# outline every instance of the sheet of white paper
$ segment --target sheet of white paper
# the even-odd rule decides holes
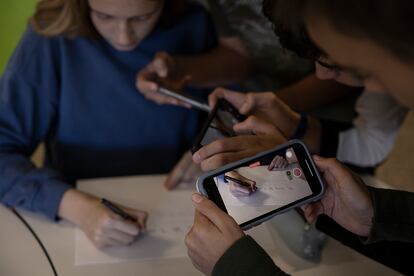
[[[75,233],[75,265],[82,265],[102,263],[114,263],[124,261],[175,258],[187,257],[187,250],[184,243],[185,236],[192,226],[194,213],[194,209],[191,203],[192,190],[187,188],[181,188],[171,191],[166,191],[162,185],[165,178],[161,176],[144,176],[140,177],[128,177],[92,180],[78,182],[78,189],[108,199],[123,205],[147,211],[149,215],[147,223],[147,233],[143,234],[133,245],[108,248],[100,251],[92,244],[81,230],[77,229]],[[261,226],[248,231],[265,249],[270,250],[274,248],[273,242],[269,232],[265,226]]]

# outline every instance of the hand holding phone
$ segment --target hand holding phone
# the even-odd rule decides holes
[[[213,142],[214,141],[226,137],[231,137],[236,136],[233,126],[238,123],[244,121],[247,117],[239,113],[236,108],[227,101],[223,99],[219,99],[211,112],[198,136],[193,144],[191,151],[194,153],[202,147]]]
[[[301,141],[294,140],[273,150],[262,153],[225,166],[202,176],[197,181],[197,190],[214,202],[224,211],[234,218],[239,225],[245,229],[255,226],[269,219],[273,216],[309,202],[319,199],[323,194],[324,186],[307,148]],[[249,192],[233,194],[229,184],[231,181],[247,189],[248,182],[253,188]],[[234,177],[234,171],[241,177]],[[275,166],[281,166],[275,170]]]
[[[177,70],[176,61],[173,56],[166,52],[158,52],[150,63],[137,74],[136,81],[136,86],[139,92],[143,94],[145,98],[161,105],[162,104],[179,105],[188,108],[192,108],[189,105],[172,97],[166,96],[158,92],[160,86],[167,87],[174,91],[182,91],[186,85],[187,85],[191,78],[190,76]]]
[[[229,183],[229,188],[230,194],[231,192],[233,196],[238,197],[248,196],[253,193],[256,192],[257,188],[256,186],[256,182],[243,176],[236,171],[231,171],[224,174],[224,181],[225,183]]]

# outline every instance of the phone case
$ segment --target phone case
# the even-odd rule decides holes
[[[233,114],[236,119],[240,121],[244,121],[248,118],[244,115],[238,113],[237,109],[234,108],[230,103],[223,99],[220,99],[216,105],[214,107],[212,111],[209,115],[202,128],[199,134],[197,135],[195,140],[192,145],[190,150],[193,154],[199,150],[202,146],[201,143],[212,121],[216,115],[219,105],[224,110],[226,110]]]
[[[202,175],[197,179],[196,186],[196,190],[207,197],[207,193],[203,186],[205,179],[210,177],[224,173],[238,167],[243,164],[250,161],[260,158],[274,151],[284,148],[288,147],[294,144],[299,144],[303,146],[308,156],[312,156],[309,151],[306,145],[300,140],[292,140],[288,142],[273,149],[263,152],[251,157],[245,158],[236,162],[231,163],[212,171]],[[281,214],[297,207],[299,207],[307,203],[318,201],[323,195],[325,191],[324,183],[316,167],[312,158],[309,158],[311,164],[321,185],[321,192],[313,197],[303,201],[301,201],[287,208],[265,217],[242,227],[243,230],[246,230],[256,226],[268,220],[277,215]]]

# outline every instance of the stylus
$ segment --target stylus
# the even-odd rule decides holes
[[[163,87],[161,87],[157,90],[161,93],[168,96],[172,97],[181,101],[189,104],[203,111],[210,113],[212,109],[211,107],[204,103],[202,103],[194,99],[189,98],[185,96],[169,90]]]

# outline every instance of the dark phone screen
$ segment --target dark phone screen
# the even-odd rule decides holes
[[[209,178],[205,182],[204,187],[207,192],[209,197],[219,206],[235,219],[238,224],[242,226],[256,219],[259,219],[269,214],[290,206],[301,200],[307,199],[316,193],[320,193],[320,184],[314,169],[312,169],[309,157],[300,144],[294,144],[295,145],[273,152],[253,161],[241,165],[231,170]],[[308,157],[303,159],[303,155]]]
[[[207,127],[203,129],[204,134],[199,142],[198,148],[209,144],[214,141],[222,138],[236,136],[236,134],[233,129],[234,125],[246,119],[246,117],[238,113],[238,112],[231,104],[224,100],[219,100],[216,107],[213,112],[213,118],[209,117],[209,122]]]

